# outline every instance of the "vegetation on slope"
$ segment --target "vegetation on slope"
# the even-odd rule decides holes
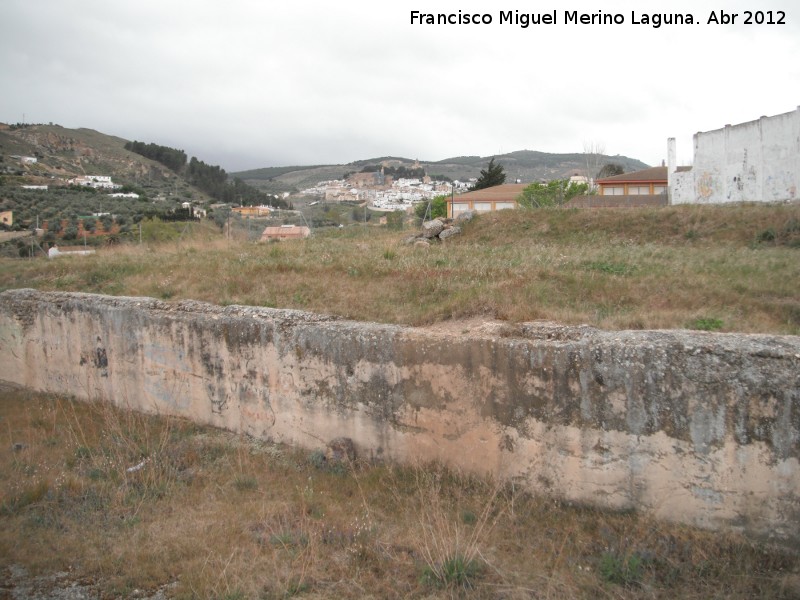
[[[0,210],[13,210],[16,224],[30,229],[42,208],[51,214],[50,218],[69,219],[99,211],[111,211],[137,223],[143,217],[177,218],[183,202],[207,208],[211,202],[250,205],[269,204],[287,207],[283,200],[270,196],[238,179],[231,179],[222,167],[207,164],[193,156],[188,162],[185,151],[153,143],[132,142],[86,129],[71,130],[55,125],[31,125],[23,127],[0,128]],[[122,191],[132,191],[140,195],[139,200],[114,199],[102,192],[92,198],[93,202],[70,202],[71,206],[64,208],[63,196],[67,189],[66,182],[71,178],[86,174],[113,176],[114,183],[122,185]],[[22,154],[37,157],[37,163],[23,165],[11,155]],[[20,186],[27,184],[49,186],[47,191],[21,190]],[[84,188],[79,191],[85,196],[90,193]]]
[[[188,298],[216,303],[298,308],[361,320],[420,325],[479,316],[517,322],[544,319],[570,324],[588,323],[604,329],[641,328],[688,328],[793,334],[800,334],[800,259],[800,204],[772,206],[688,206],[651,209],[593,211],[554,209],[507,211],[483,215],[465,227],[463,235],[425,249],[403,243],[410,232],[367,226],[320,231],[307,240],[265,245],[223,239],[195,242],[185,236],[169,244],[130,245],[106,250],[93,256],[60,260],[4,261],[0,270],[0,289],[29,287],[177,299]]]

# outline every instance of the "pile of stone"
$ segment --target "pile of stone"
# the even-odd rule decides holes
[[[423,222],[421,232],[409,237],[405,241],[406,244],[429,245],[435,240],[445,240],[451,237],[461,234],[462,230],[460,225],[471,220],[475,217],[474,211],[466,211],[459,214],[455,219],[443,218],[438,218]]]

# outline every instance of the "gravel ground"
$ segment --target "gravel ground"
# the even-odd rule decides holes
[[[102,597],[96,582],[76,580],[69,572],[60,572],[48,575],[31,576],[24,567],[13,565],[2,572],[2,579],[0,583],[0,600],[97,600]],[[172,584],[161,587],[153,592],[141,590],[134,590],[126,598],[142,600],[167,600],[167,593]]]

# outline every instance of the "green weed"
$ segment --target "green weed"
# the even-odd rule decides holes
[[[610,583],[626,586],[637,586],[641,583],[644,572],[644,560],[639,554],[635,553],[625,556],[610,552],[605,552],[601,557],[599,565],[599,573],[604,580]]]
[[[443,563],[436,565],[429,565],[424,568],[422,578],[426,583],[435,585],[439,587],[452,588],[462,588],[467,589],[472,587],[482,571],[482,565],[475,559],[468,559],[461,555],[455,555],[444,559]]]
[[[716,331],[722,329],[724,324],[721,319],[710,317],[700,317],[690,322],[688,326],[689,329],[704,331]]]
[[[16,496],[0,504],[0,514],[12,514],[41,501],[45,498],[50,488],[48,481],[40,481],[24,488],[23,491]]]
[[[769,228],[764,230],[763,230],[756,235],[756,242],[762,243],[773,242],[776,240],[776,233],[774,228]]]
[[[252,491],[258,489],[258,482],[256,478],[252,476],[246,475],[238,475],[234,480],[234,487],[239,491]]]
[[[584,268],[588,270],[601,272],[612,275],[628,275],[634,272],[634,267],[623,263],[615,263],[604,261],[595,261],[591,262],[585,263]]]

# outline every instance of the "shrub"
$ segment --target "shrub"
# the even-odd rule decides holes
[[[756,236],[756,241],[760,243],[770,242],[774,242],[776,238],[776,233],[773,228],[769,228],[759,232]]]
[[[423,582],[447,588],[471,588],[482,572],[483,558],[480,549],[503,512],[499,504],[499,487],[487,486],[459,473],[450,471],[439,466],[433,466],[432,471],[419,471],[415,473],[416,498],[413,504],[420,529],[419,553],[425,564],[422,574]],[[465,509],[457,510],[462,502],[474,501],[476,492],[480,491],[483,486],[483,502],[479,515]],[[472,487],[470,498],[457,492]]]
[[[423,572],[423,580],[427,583],[446,588],[460,588],[467,589],[473,587],[475,579],[480,575],[481,565],[476,559],[468,559],[464,556],[460,554],[456,554],[446,558],[440,564],[436,565],[426,566]]]

